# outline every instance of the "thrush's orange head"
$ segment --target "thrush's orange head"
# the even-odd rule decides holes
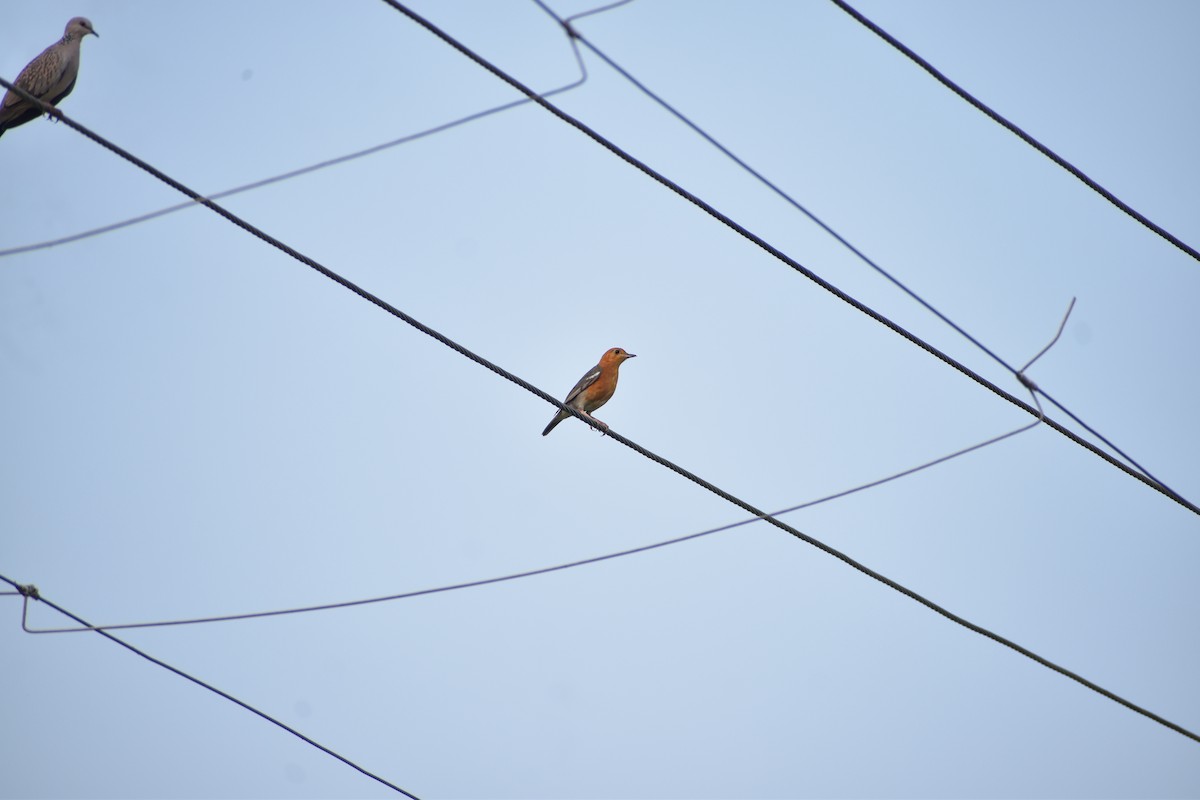
[[[601,359],[602,363],[616,364],[618,365],[627,359],[636,357],[635,355],[626,351],[619,347],[614,347],[605,352]]]

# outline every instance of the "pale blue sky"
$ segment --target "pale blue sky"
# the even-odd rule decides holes
[[[745,517],[741,511],[572,420],[540,437],[555,410],[200,208],[83,242],[0,260],[0,571],[97,624],[236,613],[371,597],[546,566],[698,531]],[[513,583],[348,610],[233,623],[125,632],[126,640],[260,708],[423,798],[1200,797],[1199,745],[953,624],[763,523],[650,553]],[[609,346],[636,352],[602,418],[617,431],[764,509],[793,505],[876,479],[1025,424],[1028,417],[818,288],[540,109],[527,107],[225,202],[231,210],[496,363],[560,397]],[[600,47],[1006,359],[1022,364],[1048,341],[1073,295],[1079,302],[1060,343],[1030,371],[1037,382],[1192,501],[1198,500],[1200,266],[970,107],[828,2],[636,2],[579,24]],[[1194,731],[1200,729],[1200,526],[1196,516],[1045,427],[889,485],[787,516],[788,522],[951,609]],[[78,14],[96,24],[66,113],[197,190],[209,193],[415,132],[516,98],[512,90],[380,2],[40,2],[0,13],[0,73],[10,79]],[[970,90],[1183,240],[1200,246],[1199,4],[1188,2],[856,2],[858,8]],[[393,793],[254,716],[90,633],[32,637],[19,631],[19,601],[0,597],[4,725],[0,726],[0,796],[15,798],[382,798]],[[1015,393],[1015,380],[591,57],[589,81],[556,103],[838,286]],[[38,119],[0,139],[0,249],[75,232],[177,202],[180,196],[68,128]],[[528,0],[421,1],[411,7],[530,86],[548,90],[576,76],[563,32]],[[35,625],[63,624],[48,608],[34,608]],[[555,0],[564,16],[594,3]]]

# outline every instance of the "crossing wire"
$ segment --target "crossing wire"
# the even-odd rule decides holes
[[[123,640],[103,630],[92,628],[95,632],[154,664],[194,683],[216,694],[275,725],[310,745],[385,786],[413,800],[420,800],[417,796],[375,774],[286,724],[230,694],[145,652]],[[85,620],[42,596],[33,587],[19,584],[6,576],[0,574],[0,580],[14,587],[27,601],[31,597],[80,624],[91,628]]]
[[[819,540],[793,527],[610,429],[600,429],[598,421],[566,405],[539,388],[457,343],[314,260],[201,195],[125,150],[58,112],[57,116],[68,126],[213,211],[239,227],[469,359],[575,417],[619,443],[761,519],[820,550],[954,623],[1010,649],[1051,670],[1083,686],[1196,742],[1200,742],[1199,735],[1114,693],[1006,638],[956,614]],[[417,20],[421,18],[392,0],[383,0]],[[16,93],[42,107],[46,105],[19,88]],[[522,86],[521,88],[537,102],[555,108]],[[0,78],[0,85],[14,89],[8,81]],[[432,25],[422,20],[422,24],[436,31]]]
[[[1040,416],[1040,412],[883,315],[844,292],[723,213],[623,150],[591,128],[548,101],[538,97],[533,91],[401,3],[396,0],[381,0],[386,4],[405,16],[498,78],[524,94],[559,119],[575,128],[627,163],[686,200],[835,296],[983,386],[1033,416]],[[1048,416],[1045,420],[1047,425],[1117,468],[1178,503],[1193,513],[1200,515],[1200,508],[1152,477],[1127,465]]]
[[[904,55],[961,98],[1067,171],[1123,212],[1194,259],[1200,261],[1200,252],[1152,221],[1096,182],[1081,170],[961,87],[923,58],[853,7],[843,0],[830,0],[835,5]]]

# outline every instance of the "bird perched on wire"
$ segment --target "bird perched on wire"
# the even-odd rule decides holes
[[[614,347],[605,352],[600,359],[599,363],[587,372],[575,385],[564,400],[565,405],[579,411],[598,424],[602,431],[607,431],[608,425],[591,416],[591,412],[601,407],[613,396],[617,384],[619,367],[626,360],[636,356],[618,347]],[[548,435],[559,423],[572,415],[563,409],[559,411],[544,430],[542,436]]]
[[[89,20],[82,17],[74,17],[67,23],[63,37],[59,41],[47,48],[24,68],[15,80],[15,85],[53,107],[69,94],[75,85],[79,70],[81,41],[88,34],[98,36]],[[0,103],[0,136],[5,131],[37,118],[44,111],[43,107],[24,98],[10,89]]]

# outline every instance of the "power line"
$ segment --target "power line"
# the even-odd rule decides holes
[[[531,98],[526,97],[481,111],[411,134],[376,145],[206,196],[211,200],[221,199],[268,186],[371,155],[436,134],[473,121],[533,102]],[[145,222],[179,211],[195,207],[196,200],[169,206],[124,220],[61,237],[0,250],[0,258],[42,250],[90,238]],[[586,68],[576,43],[572,40],[570,44],[581,76],[570,83],[539,94],[545,98],[567,92],[584,84],[588,77]],[[604,6],[584,14],[598,13],[609,9]]]
[[[862,261],[966,339],[1023,382],[1022,372],[1030,366],[1018,370],[864,253],[818,216],[734,153],[706,131],[656,93],[598,48],[578,31],[570,22],[577,17],[562,19],[541,0],[532,0],[535,4],[562,26],[570,39],[581,41],[591,52],[638,89],[789,204],[802,213]],[[1059,403],[1048,394],[1035,387],[1048,400],[1102,442],[1149,478],[1172,494],[1180,496],[1122,449]]]
[[[996,633],[969,621],[819,540],[787,524],[609,428],[604,430],[610,440],[616,441],[714,494],[822,551],[955,623],[1016,652],[1131,710],[1198,742],[1200,736],[1111,692]],[[205,206],[234,224],[471,360],[560,409],[566,411],[595,429],[601,430],[597,421],[566,405],[539,388],[457,343],[357,285],[175,180],[159,170],[59,112],[61,121],[102,146]],[[393,0],[383,0],[433,31],[438,30]],[[549,108],[554,107],[522,87],[524,92]],[[40,104],[32,95],[18,89],[17,94]],[[6,80],[0,78],[0,85],[13,88]]]
[[[951,357],[841,290],[692,193],[626,152],[591,128],[551,103],[538,97],[527,87],[437,27],[396,0],[381,0],[501,80],[525,94],[562,121],[572,126],[618,157],[711,216],[832,294],[988,389],[1034,416],[1038,416],[1040,412],[986,379]],[[1045,422],[1060,433],[1104,460],[1195,513],[1200,515],[1200,508],[1152,477],[1133,469],[1052,419],[1046,417]]]
[[[752,517],[732,523],[646,545],[542,568],[531,569],[501,576],[370,598],[268,611],[161,621],[64,628],[31,628],[28,624],[29,595],[25,597],[22,613],[22,631],[32,634],[52,634],[75,633],[104,630],[141,629],[236,621],[330,610],[401,600],[506,582],[562,571],[642,553],[726,531],[759,521],[761,517]],[[899,479],[1000,442],[1036,427],[1043,421],[1036,420],[1031,423],[925,463],[873,481],[817,499],[772,512],[773,517],[809,508]]]
[[[153,656],[101,629],[90,629],[152,663],[192,682],[216,694],[275,725],[310,745],[385,786],[413,800],[420,800],[415,795],[364,768],[352,761],[275,718],[224,691]],[[10,585],[28,601],[30,597],[47,605],[56,611],[82,625],[91,627],[86,621],[42,596],[35,587],[22,585],[1,574],[0,580]]]
[[[968,92],[934,67],[927,61],[843,0],[830,0],[838,7],[900,52],[961,98],[1073,175],[1126,214],[1194,259],[1200,260],[1200,252],[1187,244],[1128,205],[1072,164]]]

